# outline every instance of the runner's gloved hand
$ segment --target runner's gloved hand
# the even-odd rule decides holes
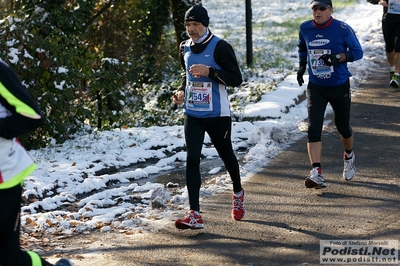
[[[297,79],[299,86],[303,86],[301,85],[305,83],[304,82],[303,76],[306,70],[306,65],[308,64],[304,62],[300,62],[299,67],[299,69],[297,73]]]
[[[318,58],[320,59],[318,60],[323,60],[326,65],[331,66],[336,64],[339,63],[340,58],[341,57],[337,58],[337,55],[328,54],[324,54]]]

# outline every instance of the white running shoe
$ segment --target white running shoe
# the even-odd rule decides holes
[[[55,265],[56,266],[74,266],[74,265],[70,260],[66,258],[63,258],[59,260]]]
[[[354,166],[355,156],[354,151],[353,154],[351,158],[347,160],[346,153],[344,153],[344,163],[343,178],[347,181],[348,181],[352,180],[355,175],[356,171],[356,167]]]
[[[321,168],[317,168],[310,171],[310,177],[307,177],[305,180],[305,186],[308,188],[312,188],[321,189],[327,187],[327,186],[321,172]]]
[[[399,83],[400,79],[399,74],[395,73],[393,74],[395,75],[393,75],[389,85],[394,88],[399,88]]]

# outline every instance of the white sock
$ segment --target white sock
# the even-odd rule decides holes
[[[321,167],[313,167],[313,170],[317,171],[318,173],[322,173],[322,171]]]
[[[243,193],[243,190],[242,190],[239,192],[234,193],[235,197],[241,197]]]

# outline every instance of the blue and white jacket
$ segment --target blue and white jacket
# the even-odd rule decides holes
[[[352,28],[346,23],[331,17],[327,22],[322,25],[317,24],[312,20],[304,22],[300,25],[299,36],[299,55],[300,63],[304,62],[308,63],[309,81],[320,86],[329,87],[338,86],[347,81],[351,74],[347,66],[347,62],[352,62],[363,58],[363,50]],[[346,62],[340,63],[330,66],[325,65],[323,61],[318,59],[322,54],[330,54],[335,55],[340,53],[345,53],[346,57]]]

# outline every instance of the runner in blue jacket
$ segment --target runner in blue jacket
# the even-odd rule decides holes
[[[308,105],[308,141],[307,145],[309,157],[313,169],[305,180],[305,187],[310,188],[325,188],[326,184],[322,174],[321,167],[322,145],[321,136],[325,112],[328,102],[332,106],[335,116],[335,124],[339,132],[344,149],[344,163],[343,178],[348,181],[354,177],[355,173],[353,145],[354,136],[350,124],[350,115],[351,95],[349,78],[351,74],[348,69],[347,62],[352,62],[363,58],[363,50],[352,28],[347,24],[332,17],[333,7],[331,0],[311,1],[311,7],[314,19],[304,22],[300,25],[298,46],[300,66],[297,75],[297,80],[300,86],[304,83],[303,76],[308,65],[309,80],[307,89]]]
[[[388,62],[390,66],[390,80],[389,85],[394,88],[399,88],[400,82],[400,1],[396,0],[368,0],[366,1],[372,4],[378,4],[383,6],[382,23],[382,30],[385,43],[385,49]]]
[[[38,107],[31,97],[14,72],[4,62],[0,60],[0,266],[52,266],[35,252],[29,251],[22,251],[20,248],[20,219],[21,197],[23,182],[25,178],[35,170],[36,166],[33,160],[16,137],[29,132],[43,125],[44,120]],[[60,259],[55,266],[69,266],[74,265],[67,259]]]

